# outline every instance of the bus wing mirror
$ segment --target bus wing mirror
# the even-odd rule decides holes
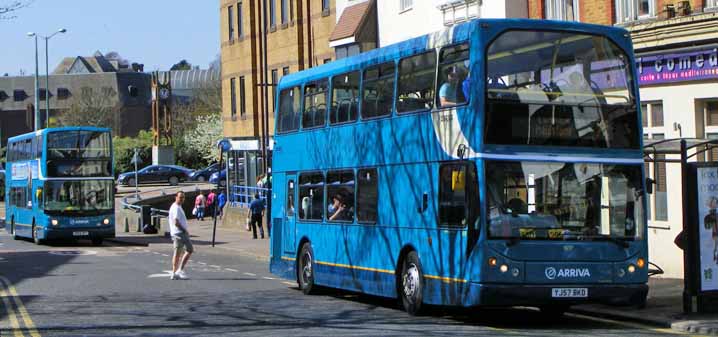
[[[654,179],[648,178],[646,178],[645,187],[646,185],[646,192],[649,194],[653,194],[653,185],[656,183]]]

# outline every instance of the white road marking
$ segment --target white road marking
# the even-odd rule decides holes
[[[238,272],[238,270],[233,269],[229,268],[225,268],[225,270],[233,272]]]
[[[256,274],[250,273],[246,273],[245,271],[244,275],[251,276],[256,276]]]
[[[168,278],[171,276],[172,272],[171,270],[166,270],[162,272],[164,273],[151,274],[147,276],[149,277],[146,278]]]
[[[201,265],[206,265],[206,263],[202,262],[195,262]]]
[[[151,252],[154,254],[158,255],[161,253],[157,252]]]
[[[47,253],[54,255],[60,255],[65,256],[70,255],[74,256],[81,255],[96,255],[97,253],[96,251],[88,250],[78,250],[76,251],[50,251]]]
[[[209,267],[216,268],[222,268],[220,266],[216,265],[209,265]]]
[[[165,257],[169,257],[169,255],[167,254],[160,254]]]
[[[275,280],[275,278],[269,277],[261,277],[264,279],[271,280]]]

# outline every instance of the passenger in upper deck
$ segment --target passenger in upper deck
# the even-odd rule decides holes
[[[466,76],[466,72],[458,66],[452,66],[447,68],[447,81],[442,84],[439,93],[441,107],[449,107],[465,103],[466,101],[462,88],[462,83]]]

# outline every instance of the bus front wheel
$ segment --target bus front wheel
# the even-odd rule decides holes
[[[14,240],[19,240],[20,238],[18,235],[17,236],[14,218],[15,217],[11,218],[11,233]]]
[[[407,255],[403,262],[400,277],[398,284],[399,288],[398,290],[400,295],[402,304],[407,313],[413,316],[420,314],[422,308],[423,294],[423,288],[424,280],[422,268],[418,256],[415,251],[411,251]]]
[[[313,251],[309,243],[305,243],[302,247],[300,252],[299,259],[298,269],[297,273],[298,281],[299,286],[303,293],[308,295],[313,293],[315,289],[314,280],[314,256]]]
[[[36,245],[40,245],[43,244],[43,240],[39,238],[38,232],[38,228],[35,225],[34,221],[33,220],[32,231],[32,238],[34,242]]]

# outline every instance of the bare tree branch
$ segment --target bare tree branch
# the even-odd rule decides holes
[[[0,20],[9,20],[17,17],[13,15],[8,15],[8,13],[11,13],[26,7],[30,5],[34,0],[18,0],[10,1],[0,0]]]

